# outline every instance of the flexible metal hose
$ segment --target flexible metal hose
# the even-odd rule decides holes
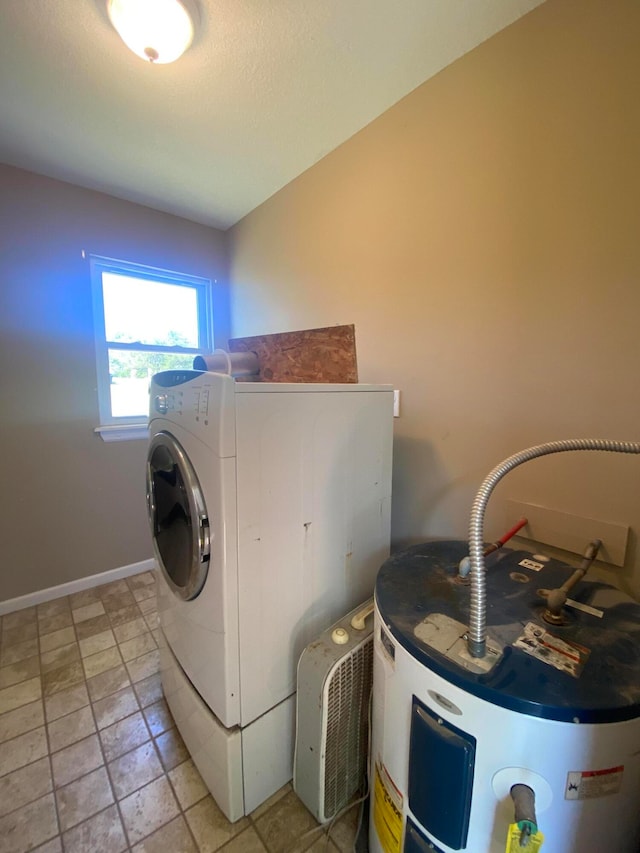
[[[485,512],[490,495],[497,484],[509,471],[523,463],[541,456],[568,451],[601,451],[640,454],[640,443],[615,441],[603,439],[571,439],[552,442],[532,447],[513,455],[502,462],[486,477],[477,493],[472,507],[469,532],[469,554],[471,563],[470,576],[471,588],[468,645],[470,654],[475,657],[484,657],[486,652],[486,586],[483,531]]]

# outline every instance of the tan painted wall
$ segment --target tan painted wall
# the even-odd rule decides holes
[[[149,558],[153,555],[145,508],[145,440],[106,444],[92,431],[98,423],[92,308],[88,262],[81,259],[81,251],[167,268],[219,280],[213,291],[217,343],[227,341],[228,307],[223,293],[224,235],[209,228],[110,197],[0,165],[0,377],[1,424],[0,601]]]
[[[501,458],[533,444],[567,437],[590,436],[640,440],[640,395],[637,390],[640,359],[640,50],[640,4],[635,0],[551,0],[440,73],[246,217],[230,233],[232,334],[247,335],[355,322],[361,382],[389,382],[402,391],[402,417],[395,422],[393,536],[396,547],[428,537],[466,536],[469,507],[481,479]],[[515,471],[499,486],[490,505],[487,533],[497,536],[505,526],[500,503],[507,496],[586,516],[640,526],[640,458],[579,453],[538,460]],[[640,569],[634,532],[622,580],[640,594]]]

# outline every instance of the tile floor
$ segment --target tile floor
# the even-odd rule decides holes
[[[231,825],[220,812],[194,766],[163,699],[158,670],[158,627],[154,576],[148,572],[2,616],[0,639],[0,852],[5,853],[121,853],[128,850],[137,853],[290,853],[303,851],[345,853],[352,850],[357,818],[357,807],[337,821],[328,839],[288,784],[252,814]]]

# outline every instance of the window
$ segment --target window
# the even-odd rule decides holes
[[[119,428],[136,425],[140,436],[145,435],[149,404],[149,384],[152,374],[163,370],[192,368],[194,355],[212,352],[210,285],[209,280],[125,262],[92,256],[90,260],[95,324],[98,392],[101,426],[97,429],[105,438]],[[118,436],[131,437],[137,431],[135,427]]]

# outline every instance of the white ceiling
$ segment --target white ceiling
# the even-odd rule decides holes
[[[193,45],[176,64],[150,66],[125,48],[108,21],[103,0],[0,0],[0,161],[97,190],[223,229],[230,226],[434,74],[542,2],[538,0],[197,0],[201,20]]]

